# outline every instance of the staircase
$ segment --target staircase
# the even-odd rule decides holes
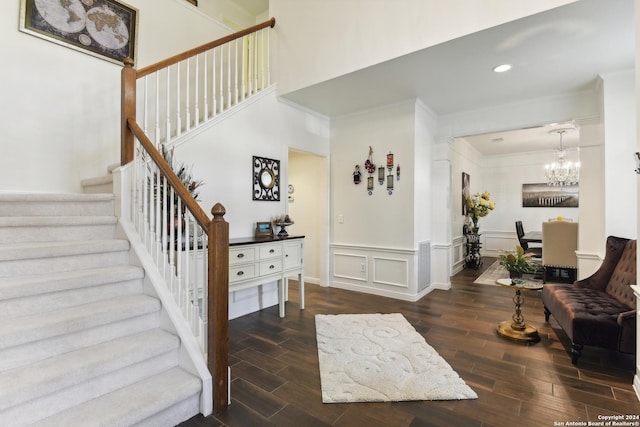
[[[36,425],[41,426],[173,426],[199,413],[202,380],[179,367],[178,358],[181,343],[178,337],[160,327],[161,301],[143,292],[144,270],[129,263],[129,241],[116,239],[116,219],[114,215],[114,196],[109,194],[0,194],[0,344],[0,426]]]

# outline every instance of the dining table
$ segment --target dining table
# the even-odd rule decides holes
[[[542,243],[542,232],[540,231],[529,231],[524,234],[520,239],[522,241],[526,242],[527,244],[532,243]]]

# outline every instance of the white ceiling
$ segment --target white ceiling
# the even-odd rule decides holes
[[[598,75],[609,72],[632,69],[634,65],[634,19],[633,0],[581,0],[574,3],[457,39],[285,95],[293,101],[328,116],[338,116],[361,110],[411,99],[419,98],[437,114],[442,115],[516,102],[525,99],[544,97],[594,89]],[[531,151],[525,145],[515,149],[512,139],[536,141],[537,149],[542,149],[540,137],[547,141],[547,148],[555,148],[560,140],[557,134],[549,134],[549,127],[523,132],[506,132],[467,138],[480,151],[491,155],[506,151]],[[514,66],[508,73],[497,74],[492,71],[493,66],[507,62]],[[565,145],[577,144],[577,133],[573,132],[576,138],[573,142],[570,133],[564,135]],[[502,137],[503,143],[489,142]]]

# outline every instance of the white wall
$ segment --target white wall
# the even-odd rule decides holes
[[[3,154],[0,158],[0,191],[25,191],[80,192],[80,179],[105,174],[107,165],[120,162],[120,66],[18,31],[19,0],[3,3],[0,18],[0,54],[9,61],[0,71],[0,90],[4,101],[0,106],[0,127],[3,133]],[[138,66],[146,65],[192,47],[228,34],[229,30],[223,27],[184,0],[128,0],[128,4],[139,10]]]
[[[415,146],[414,125],[414,102],[406,102],[332,120],[331,157],[331,206],[333,227],[331,237],[332,243],[346,243],[367,246],[378,246],[398,248],[414,248],[413,206],[414,202],[413,181],[415,172],[413,163]],[[364,169],[364,163],[369,153],[369,147],[373,148],[373,162],[378,166],[386,164],[386,155],[391,151],[394,155],[395,163],[401,165],[401,180],[395,183],[395,188],[392,195],[387,194],[386,185],[379,185],[377,169],[374,175],[374,189],[372,195],[367,195],[367,173]],[[362,183],[358,185],[353,184],[352,175],[356,164],[360,165],[362,176]],[[338,221],[339,216],[343,217],[343,222]]]
[[[619,72],[602,75],[603,84],[605,155],[605,197],[606,215],[605,234],[631,238],[637,238],[637,205],[635,166],[633,155],[637,150],[635,84],[634,70]]]
[[[273,88],[267,90],[231,114],[226,116],[207,129],[175,140],[174,153],[176,159],[193,166],[193,177],[206,181],[200,192],[199,203],[208,214],[215,203],[222,203],[226,210],[225,219],[229,222],[230,238],[247,237],[253,236],[256,222],[270,221],[275,217],[287,213],[287,187],[289,182],[293,182],[288,175],[289,165],[289,149],[293,148],[326,157],[329,145],[328,134],[328,120],[295,108],[289,104],[280,102]],[[253,176],[252,171],[252,159],[254,155],[280,161],[280,201],[252,201]],[[277,304],[276,287],[274,283],[260,287],[234,292],[230,296],[230,319]],[[296,215],[292,217],[296,223],[288,229],[290,234],[300,234],[302,228],[308,235],[305,241],[305,255],[309,255],[310,271],[319,278],[323,273],[321,269],[326,266],[326,258],[318,260],[322,255],[306,251],[307,242],[311,242],[311,250],[320,240],[326,246],[327,234],[321,229],[312,229],[310,233],[306,232],[305,219]],[[316,191],[327,191],[326,180],[324,186]],[[318,179],[315,184],[323,186]]]
[[[406,54],[516,19],[573,2],[572,0],[541,0],[534,2],[523,0],[495,0],[479,2],[464,0],[404,0],[401,8],[396,2],[363,0],[323,0],[270,0],[270,13],[279,20],[275,28],[274,44],[276,51],[272,65],[278,81],[282,83],[279,89],[282,94]],[[357,17],[368,25],[353,25],[353,17]],[[330,30],[339,27],[339,32]],[[279,38],[286,41],[279,44]]]

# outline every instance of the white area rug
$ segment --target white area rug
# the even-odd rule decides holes
[[[406,401],[413,400],[447,400],[476,399],[477,395],[407,321],[402,314],[363,314],[315,315],[323,403]]]

